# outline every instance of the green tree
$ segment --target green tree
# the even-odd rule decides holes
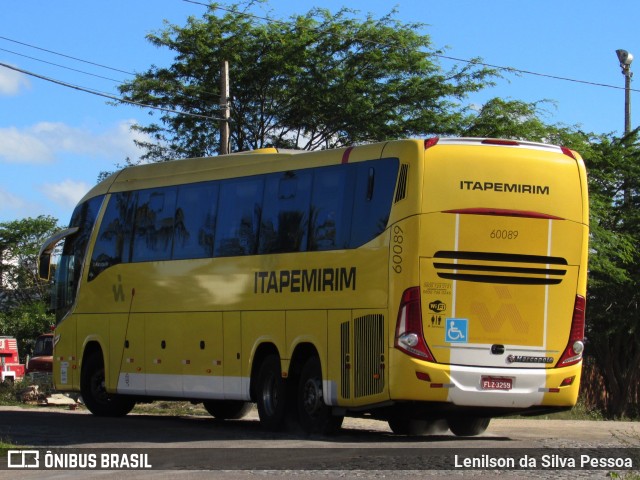
[[[37,278],[37,255],[44,240],[57,230],[57,219],[49,216],[39,216],[35,218],[30,218],[0,223],[0,291],[10,299],[9,303],[21,305],[40,300],[47,300],[48,287]]]
[[[42,332],[49,331],[54,317],[46,312],[49,301],[49,288],[47,283],[40,281],[37,275],[37,255],[44,240],[58,229],[56,219],[49,216],[39,216],[35,218],[30,218],[0,223],[0,335],[15,336],[18,341],[19,351],[22,359],[32,352],[34,339]]]
[[[32,354],[35,343],[35,339],[42,333],[49,332],[54,324],[54,319],[52,314],[48,313],[44,302],[40,301],[33,302],[17,306],[5,312],[0,312],[0,334],[15,337],[18,343],[18,349],[21,361],[24,362],[27,356]]]
[[[610,417],[640,416],[640,308],[640,188],[640,144],[638,130],[622,138],[606,135],[591,143],[591,148],[585,159],[589,174],[591,217],[590,267],[587,312],[587,327],[588,349],[594,356],[601,374],[605,392],[605,411]],[[624,189],[630,191],[630,198],[625,202]]]
[[[585,139],[575,127],[569,127],[557,124],[549,124],[544,121],[545,117],[550,117],[550,112],[544,107],[553,106],[553,102],[546,100],[529,103],[517,100],[507,100],[499,98],[495,98],[488,101],[479,108],[475,109],[464,119],[462,128],[464,136],[475,137],[500,138],[518,140],[534,141],[553,144],[561,144],[566,146],[566,142],[577,143],[581,148]]]
[[[175,54],[174,64],[165,68],[154,66],[120,88],[125,99],[178,111],[161,114],[158,123],[134,127],[149,135],[150,141],[141,143],[147,159],[155,161],[184,157],[214,155],[219,149],[218,123],[210,119],[219,117],[220,63],[226,59],[230,64],[231,92],[231,150],[244,150],[268,146],[311,149],[336,147],[361,142],[428,134],[457,134],[464,112],[458,101],[490,84],[496,71],[471,63],[445,72],[438,64],[439,50],[434,48],[428,35],[419,33],[425,29],[424,24],[399,22],[393,12],[381,18],[356,19],[353,11],[344,9],[335,14],[323,9],[314,9],[303,15],[292,16],[287,22],[271,21],[261,23],[254,17],[239,13],[244,5],[235,5],[222,16],[216,15],[218,5],[213,3],[201,19],[190,17],[185,27],[173,25],[147,37],[155,46],[172,50]]]

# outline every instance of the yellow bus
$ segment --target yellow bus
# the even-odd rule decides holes
[[[48,278],[54,245],[64,240],[55,273],[54,298],[56,313],[54,379],[57,390],[80,392],[88,409],[99,416],[125,416],[137,402],[155,399],[184,399],[202,403],[218,419],[240,418],[256,402],[261,425],[276,431],[292,418],[308,432],[329,433],[339,428],[345,415],[367,415],[387,421],[395,434],[421,434],[444,422],[455,435],[482,434],[492,417],[514,413],[535,414],[569,408],[576,403],[580,381],[584,333],[588,238],[588,207],[586,173],[581,157],[571,150],[542,144],[488,139],[403,140],[315,152],[265,150],[217,157],[180,160],[125,168],[94,187],[75,208],[69,228],[48,240],[40,251],[40,275]]]

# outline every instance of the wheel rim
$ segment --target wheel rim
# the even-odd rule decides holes
[[[271,374],[265,383],[263,391],[262,399],[262,403],[264,407],[265,413],[268,415],[273,415],[276,411],[279,399],[278,398],[278,389],[276,384],[276,380],[275,375]]]
[[[311,417],[315,416],[321,409],[323,405],[322,385],[318,379],[308,379],[304,385],[303,398],[303,406],[307,414]]]
[[[92,389],[93,395],[96,400],[101,403],[109,403],[109,396],[106,390],[105,383],[104,370],[95,373],[92,380]]]

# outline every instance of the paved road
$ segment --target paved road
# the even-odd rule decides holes
[[[312,437],[297,432],[268,433],[261,430],[255,411],[241,421],[219,422],[209,417],[191,416],[130,415],[124,418],[110,419],[95,417],[82,410],[71,411],[46,407],[0,407],[0,439],[20,445],[49,449],[58,447],[92,449],[99,452],[125,448],[137,452],[163,448],[163,458],[154,457],[156,462],[170,458],[169,468],[205,470],[200,461],[205,456],[218,467],[216,478],[234,479],[270,475],[282,478],[287,476],[301,480],[313,477],[334,478],[337,469],[344,478],[377,478],[405,476],[418,470],[421,478],[446,474],[489,478],[495,475],[496,469],[478,470],[428,471],[435,454],[440,462],[454,462],[452,453],[465,448],[477,457],[510,449],[521,457],[532,449],[553,449],[548,452],[564,458],[567,451],[584,452],[607,449],[615,453],[629,447],[640,448],[640,422],[599,422],[548,420],[494,419],[486,433],[478,437],[458,438],[447,432],[421,437],[408,437],[393,435],[384,422],[364,419],[346,419],[343,430],[335,437]],[[558,472],[522,471],[507,473],[508,477],[558,478]],[[571,471],[571,478],[605,478],[607,471]],[[46,471],[47,476],[20,472],[19,478],[67,478]],[[146,478],[152,472],[127,472],[127,479]],[[313,473],[298,470],[301,458],[314,469]],[[190,471],[189,478],[207,478],[203,472]],[[247,465],[247,471],[237,471],[238,465]],[[0,471],[0,478],[9,478],[6,471]],[[424,456],[429,457],[424,464],[419,461]],[[154,471],[155,479],[161,472]]]
[[[466,438],[454,437],[449,431],[422,437],[405,437],[392,434],[386,423],[374,420],[346,418],[341,433],[332,437],[310,437],[298,432],[268,433],[260,428],[255,409],[244,420],[221,422],[206,416],[170,416],[143,414],[133,414],[115,419],[95,417],[83,409],[75,411],[48,407],[26,407],[0,406],[0,439],[18,444],[40,447],[151,448],[157,447],[176,448],[188,446],[193,448],[266,447],[307,447],[324,448],[353,446],[390,448],[394,446],[440,448],[579,448],[640,446],[640,422],[599,422],[564,420],[512,419],[493,419],[487,431],[482,436]]]

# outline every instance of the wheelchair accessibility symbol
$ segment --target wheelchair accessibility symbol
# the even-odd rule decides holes
[[[445,331],[445,341],[451,343],[468,343],[468,319],[456,318],[446,318]]]

